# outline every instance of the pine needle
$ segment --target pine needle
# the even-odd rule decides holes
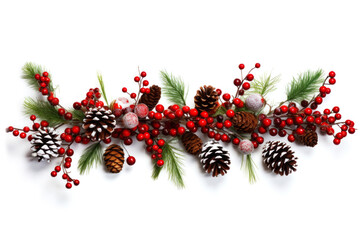
[[[98,73],[97,78],[98,76],[98,80],[101,88],[102,97],[103,96],[108,107],[109,105],[106,94],[105,89],[104,83],[102,75]]]
[[[164,167],[167,169],[169,175],[169,179],[178,187],[180,188],[184,188],[185,186],[182,178],[183,172],[181,159],[182,161],[183,157],[181,154],[181,150],[175,147],[172,143],[177,138],[173,138],[172,140],[166,142],[162,149],[164,149],[162,153],[164,162],[164,166],[158,167],[155,162],[152,177],[153,179],[157,179],[161,171]]]
[[[27,115],[36,115],[39,119],[48,121],[50,126],[55,126],[59,124],[65,123],[67,122],[63,117],[58,114],[58,112],[55,107],[48,102],[49,101],[41,100],[39,99],[35,100],[31,98],[26,98],[24,102],[24,113]]]
[[[161,75],[163,86],[162,90],[163,90],[164,95],[168,98],[169,101],[180,106],[185,106],[186,104],[186,98],[188,90],[186,89],[185,91],[185,85],[183,81],[178,77],[174,77],[171,73],[170,75],[165,71],[161,71]]]
[[[83,120],[85,117],[85,113],[81,110],[75,110],[71,111],[71,112],[73,116],[73,119],[80,120],[78,121],[83,122]]]
[[[250,154],[246,156],[245,168],[248,173],[249,181],[251,184],[256,182],[256,174],[255,170],[256,166],[252,159],[251,154]],[[242,159],[243,161],[245,160],[243,159]]]
[[[38,80],[35,79],[35,75],[38,74],[42,75],[42,73],[46,71],[44,67],[35,64],[30,62],[26,62],[22,69],[23,75],[22,73],[22,78],[26,80],[29,85],[30,86],[38,92],[39,86]],[[51,80],[48,86],[48,88],[50,92],[54,92],[54,88]],[[50,73],[48,77],[51,78]]]
[[[101,142],[96,142],[98,143],[95,143],[86,148],[81,156],[79,161],[78,164],[78,168],[80,172],[80,174],[84,174],[85,172],[89,172],[89,171],[94,165],[98,165],[102,163],[102,158],[103,148],[101,144]]]
[[[324,71],[320,69],[316,71],[308,71],[299,75],[297,79],[293,78],[292,82],[289,84],[286,90],[287,92],[287,101],[294,101],[299,102],[303,100],[308,100],[311,96],[317,92],[324,79],[323,72]]]
[[[280,75],[278,75],[274,77],[273,78],[271,74],[266,75],[265,73],[263,76],[258,79],[255,79],[252,84],[251,92],[260,94],[260,95],[264,97],[269,93],[275,90],[276,89],[276,85],[280,80]]]

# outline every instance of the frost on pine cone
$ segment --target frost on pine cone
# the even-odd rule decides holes
[[[241,111],[242,112],[237,112],[233,118],[232,117],[232,122],[234,127],[238,132],[243,133],[249,133],[253,132],[256,127],[258,123],[258,120],[255,115],[249,112]]]
[[[306,133],[303,135],[298,136],[298,139],[300,143],[306,146],[308,146],[313,147],[317,145],[318,141],[318,134],[314,131],[310,129],[308,129],[304,132]]]
[[[227,172],[230,168],[229,166],[231,162],[229,153],[217,142],[213,140],[211,140],[203,145],[201,153],[199,154],[200,160],[206,172],[210,174],[212,171],[212,176],[216,178],[219,174],[223,175],[227,173]]]
[[[294,152],[290,149],[290,146],[283,142],[275,141],[270,141],[268,142],[267,142],[262,153],[263,160],[265,165],[275,173],[281,175],[287,175],[291,173],[296,170],[297,162],[296,163],[297,157],[294,156]]]
[[[102,107],[100,108],[94,107],[96,108],[92,108],[87,112],[85,113],[85,117],[83,121],[83,127],[88,138],[89,137],[93,141],[103,140],[108,138],[111,137],[111,133],[112,133],[116,124],[115,116],[112,114],[111,110],[106,109]]]
[[[186,132],[186,133],[182,135],[181,139],[186,151],[191,154],[196,155],[201,151],[202,144],[202,140],[195,134],[191,132]]]
[[[58,157],[58,151],[60,147],[62,142],[60,138],[60,134],[57,132],[52,128],[48,127],[49,128],[39,129],[38,131],[34,136],[33,134],[33,138],[31,141],[32,146],[31,149],[33,153],[32,154],[33,157],[38,157],[38,161],[40,161],[45,160],[49,162],[52,156],[53,157]]]
[[[103,154],[105,165],[109,172],[114,173],[118,173],[122,170],[124,162],[124,153],[123,149],[119,146],[115,144],[110,145],[105,151],[104,156]]]
[[[152,85],[150,88],[150,93],[146,94],[142,94],[141,99],[140,97],[139,103],[143,103],[147,105],[150,111],[155,108],[155,107],[159,101],[161,97],[161,89],[160,87],[156,85]]]
[[[218,107],[220,106],[218,102],[219,98],[219,96],[214,87],[205,85],[199,89],[197,92],[195,98],[194,96],[195,108],[200,112],[201,112],[205,111],[211,114],[211,113],[215,113]]]

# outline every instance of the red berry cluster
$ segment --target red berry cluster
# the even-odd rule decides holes
[[[73,104],[73,108],[76,110],[82,110],[83,107],[84,109],[85,110],[89,110],[89,108],[96,107],[103,107],[104,105],[104,103],[98,99],[102,98],[101,97],[101,94],[99,88],[91,88],[86,94],[86,98],[84,99],[80,102],[74,102]]]
[[[122,92],[127,93],[132,99],[136,99],[136,97],[138,101],[140,94],[149,94],[151,89],[146,87],[149,85],[149,81],[144,79],[147,75],[148,74],[144,71],[143,70],[140,74],[140,76],[135,76],[134,78],[134,82],[138,83],[139,89],[139,90],[138,94],[134,93],[135,92],[129,93],[126,87],[124,87],[122,88]]]

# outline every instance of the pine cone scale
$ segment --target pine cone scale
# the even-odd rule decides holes
[[[233,118],[232,117],[232,122],[234,127],[238,132],[245,133],[250,133],[254,131],[257,126],[258,122],[258,120],[254,114],[248,112],[242,111],[241,112],[237,112]]]
[[[104,156],[103,155],[104,159],[105,165],[109,172],[114,173],[118,173],[122,170],[124,162],[124,153],[123,149],[119,146],[115,144],[110,145],[105,151]]]
[[[198,90],[194,98],[195,108],[200,112],[206,111],[207,112],[211,114],[211,113],[215,113],[215,112],[219,106],[218,99],[219,101],[219,96],[214,87],[205,85],[201,87],[200,86],[200,90]]]

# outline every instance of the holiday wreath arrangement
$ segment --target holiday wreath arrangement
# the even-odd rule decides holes
[[[135,139],[143,143],[153,162],[153,178],[157,179],[163,168],[167,169],[170,178],[178,187],[184,187],[182,163],[182,152],[176,144],[182,144],[187,153],[197,156],[205,172],[214,177],[226,174],[230,168],[231,158],[224,145],[233,145],[238,151],[248,173],[250,183],[255,181],[255,167],[251,155],[264,141],[263,134],[283,137],[290,142],[296,142],[309,147],[314,147],[318,142],[317,128],[321,134],[332,136],[334,145],[339,145],[346,136],[355,132],[354,122],[350,120],[343,121],[338,106],[325,109],[321,112],[317,109],[332,90],[328,87],[336,82],[333,70],[325,77],[322,70],[310,71],[300,74],[290,82],[286,89],[286,100],[273,106],[268,103],[267,98],[268,93],[274,90],[279,80],[279,76],[266,75],[256,79],[251,71],[260,67],[259,62],[245,74],[243,64],[239,65],[241,77],[234,80],[235,94],[225,93],[220,89],[207,85],[200,87],[193,99],[194,103],[193,108],[186,104],[187,88],[182,80],[166,72],[161,72],[162,86],[150,85],[145,71],[139,73],[133,80],[138,88],[137,93],[128,91],[124,86],[121,91],[129,97],[121,97],[109,102],[106,95],[104,82],[102,76],[98,74],[99,88],[90,88],[83,100],[74,103],[71,109],[63,107],[56,95],[50,75],[45,69],[32,63],[26,63],[23,69],[23,77],[29,85],[41,93],[46,99],[37,99],[27,98],[24,103],[25,113],[29,115],[32,122],[32,127],[15,128],[11,126],[6,129],[14,135],[29,141],[31,145],[32,156],[40,161],[49,161],[59,159],[50,176],[55,177],[62,171],[62,179],[66,180],[65,188],[79,185],[79,180],[71,177],[69,169],[72,167],[73,145],[78,144],[89,145],[82,154],[78,162],[78,168],[81,175],[97,164],[105,164],[107,170],[112,173],[119,173],[123,169],[126,157],[126,165],[134,165],[136,161],[135,157],[130,155],[125,146],[132,144]],[[262,152],[263,164],[274,173],[283,176],[296,171],[297,159],[287,142],[269,141],[264,144]],[[163,94],[173,104],[166,108],[158,102]],[[201,132],[208,141],[204,143],[198,132]]]

